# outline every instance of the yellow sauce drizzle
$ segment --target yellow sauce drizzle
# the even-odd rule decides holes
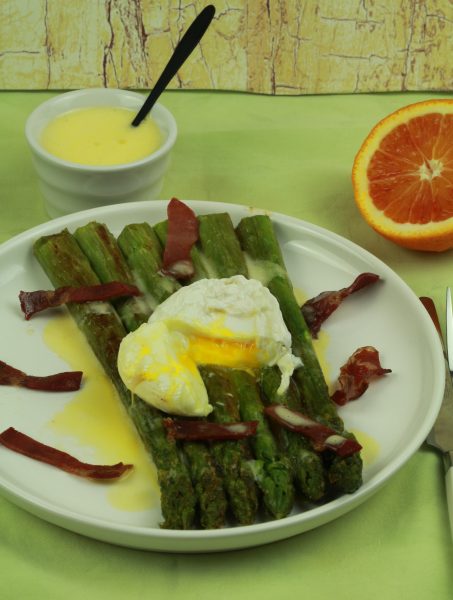
[[[331,371],[330,366],[326,358],[326,352],[330,342],[329,336],[327,335],[325,331],[321,330],[318,335],[319,338],[313,339],[313,343],[314,349],[322,370],[324,377],[327,382],[331,381]],[[308,299],[307,295],[299,288],[294,288],[294,294],[299,305],[302,306]]]
[[[313,340],[313,344],[315,352],[319,362],[326,381],[328,382],[332,380],[332,376],[331,369],[329,362],[327,361],[326,354],[330,341],[330,339],[327,333],[323,331],[319,331],[318,338]]]
[[[51,320],[44,330],[44,340],[49,348],[69,364],[72,369],[84,371],[81,390],[53,418],[49,426],[59,434],[72,437],[80,444],[91,447],[95,461],[105,464],[113,464],[120,461],[133,464],[134,468],[130,474],[108,486],[107,499],[114,508],[127,511],[137,511],[157,507],[159,502],[159,490],[155,468],[116,393],[112,384],[105,374],[83,336],[69,315],[62,315]]]
[[[364,464],[366,466],[371,464],[377,459],[380,449],[378,442],[374,438],[367,434],[362,431],[356,430],[351,430],[351,433],[353,433],[362,447],[362,449],[360,453]]]

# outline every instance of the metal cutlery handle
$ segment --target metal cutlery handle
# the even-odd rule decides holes
[[[447,501],[447,506],[452,536],[453,536],[453,451],[447,449],[445,445],[445,439],[451,436],[452,416],[453,385],[451,375],[451,369],[448,359],[453,360],[453,318],[451,296],[450,288],[447,288],[446,317],[446,331],[447,343],[444,342],[437,312],[435,305],[432,299],[428,297],[421,297],[420,299],[431,317],[438,333],[444,350],[446,376],[443,402],[435,425],[428,438],[429,442],[443,453],[445,472],[445,485]],[[448,448],[452,448],[453,446],[449,444]],[[447,347],[449,351],[447,357]]]

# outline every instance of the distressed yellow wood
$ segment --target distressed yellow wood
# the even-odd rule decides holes
[[[216,18],[199,46],[171,83],[170,88],[233,90],[272,94],[302,94],[376,92],[410,90],[453,90],[453,2],[446,0],[216,0]],[[169,57],[173,48],[194,17],[208,2],[197,0],[0,0],[0,88],[5,89],[71,89],[101,86],[146,89],[153,85]]]

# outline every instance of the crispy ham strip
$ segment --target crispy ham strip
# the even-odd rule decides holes
[[[351,285],[337,291],[328,291],[320,293],[319,295],[307,301],[301,308],[304,318],[309,328],[313,338],[317,338],[320,329],[323,322],[336,310],[343,300],[350,295],[371,284],[376,283],[379,279],[378,275],[371,273],[362,273],[355,279]]]
[[[36,390],[56,392],[76,391],[80,389],[81,381],[83,373],[81,371],[65,372],[47,376],[30,376],[0,360],[0,385],[16,386]]]
[[[192,247],[198,240],[198,221],[196,216],[192,209],[176,198],[172,198],[169,203],[167,208],[168,224],[167,238],[163,256],[163,265],[162,272],[166,275],[170,275],[179,280],[189,279],[194,273],[194,268],[190,254]]]
[[[46,309],[60,306],[69,302],[79,303],[97,301],[104,301],[123,296],[136,296],[142,294],[136,286],[120,282],[109,282],[111,283],[77,287],[65,286],[52,290],[39,290],[31,292],[20,291],[19,297],[21,308],[27,321],[36,313]]]
[[[4,446],[11,450],[36,460],[49,464],[69,473],[82,477],[99,480],[118,478],[131,469],[134,465],[126,464],[121,462],[113,465],[95,465],[81,462],[72,456],[64,452],[44,444],[11,427],[0,433],[0,443]]]
[[[370,381],[391,372],[391,369],[385,369],[381,367],[378,350],[371,346],[366,346],[357,349],[340,369],[340,374],[338,380],[339,389],[336,390],[332,396],[332,400],[339,405],[344,405],[349,401],[357,399],[366,391],[369,386]]]
[[[308,438],[312,441],[314,449],[321,452],[328,449],[333,451],[338,455],[342,457],[349,456],[361,450],[362,446],[354,439],[347,438],[339,434],[329,427],[313,420],[300,412],[294,411],[283,405],[271,405],[264,408],[264,412],[272,419],[284,427],[292,431],[299,433]]]
[[[203,421],[176,419],[168,418],[164,420],[164,426],[166,427],[169,437],[188,441],[207,441],[236,440],[255,435],[259,421],[248,421],[224,424]]]

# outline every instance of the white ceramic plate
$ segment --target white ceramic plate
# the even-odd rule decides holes
[[[340,409],[348,428],[362,433],[379,448],[375,459],[364,467],[364,484],[355,494],[343,496],[327,504],[305,512],[295,513],[282,520],[208,531],[172,531],[159,529],[160,514],[158,510],[132,512],[115,509],[109,503],[102,486],[69,475],[0,447],[0,489],[6,498],[43,519],[81,534],[116,544],[151,550],[178,552],[210,552],[250,547],[286,538],[322,525],[353,509],[377,491],[418,449],[428,434],[440,407],[444,381],[443,358],[439,341],[429,318],[417,297],[393,271],[375,257],[345,239],[320,228],[289,217],[274,213],[272,217],[294,285],[310,298],[322,291],[347,286],[360,272],[369,271],[379,274],[384,281],[372,289],[353,295],[329,318],[324,327],[330,339],[326,357],[333,377],[350,354],[359,346],[373,345],[380,351],[382,365],[392,369],[392,373],[372,384],[363,398]],[[26,323],[20,311],[17,296],[20,290],[49,289],[49,282],[32,255],[32,244],[40,236],[57,232],[66,227],[71,230],[91,220],[105,222],[116,235],[126,223],[148,221],[153,223],[165,218],[167,201],[152,201],[105,207],[78,213],[46,223],[16,237],[0,247],[0,328],[3,340],[1,359],[32,374],[46,374],[62,368],[62,362],[47,349],[40,333],[50,316],[43,315]],[[39,402],[32,392],[4,387],[0,399],[0,428],[11,426],[49,443],[42,435],[58,405],[50,394],[40,395]],[[237,205],[194,201],[189,203],[198,214],[228,211],[235,222],[254,210]],[[71,440],[65,450],[71,452]]]

